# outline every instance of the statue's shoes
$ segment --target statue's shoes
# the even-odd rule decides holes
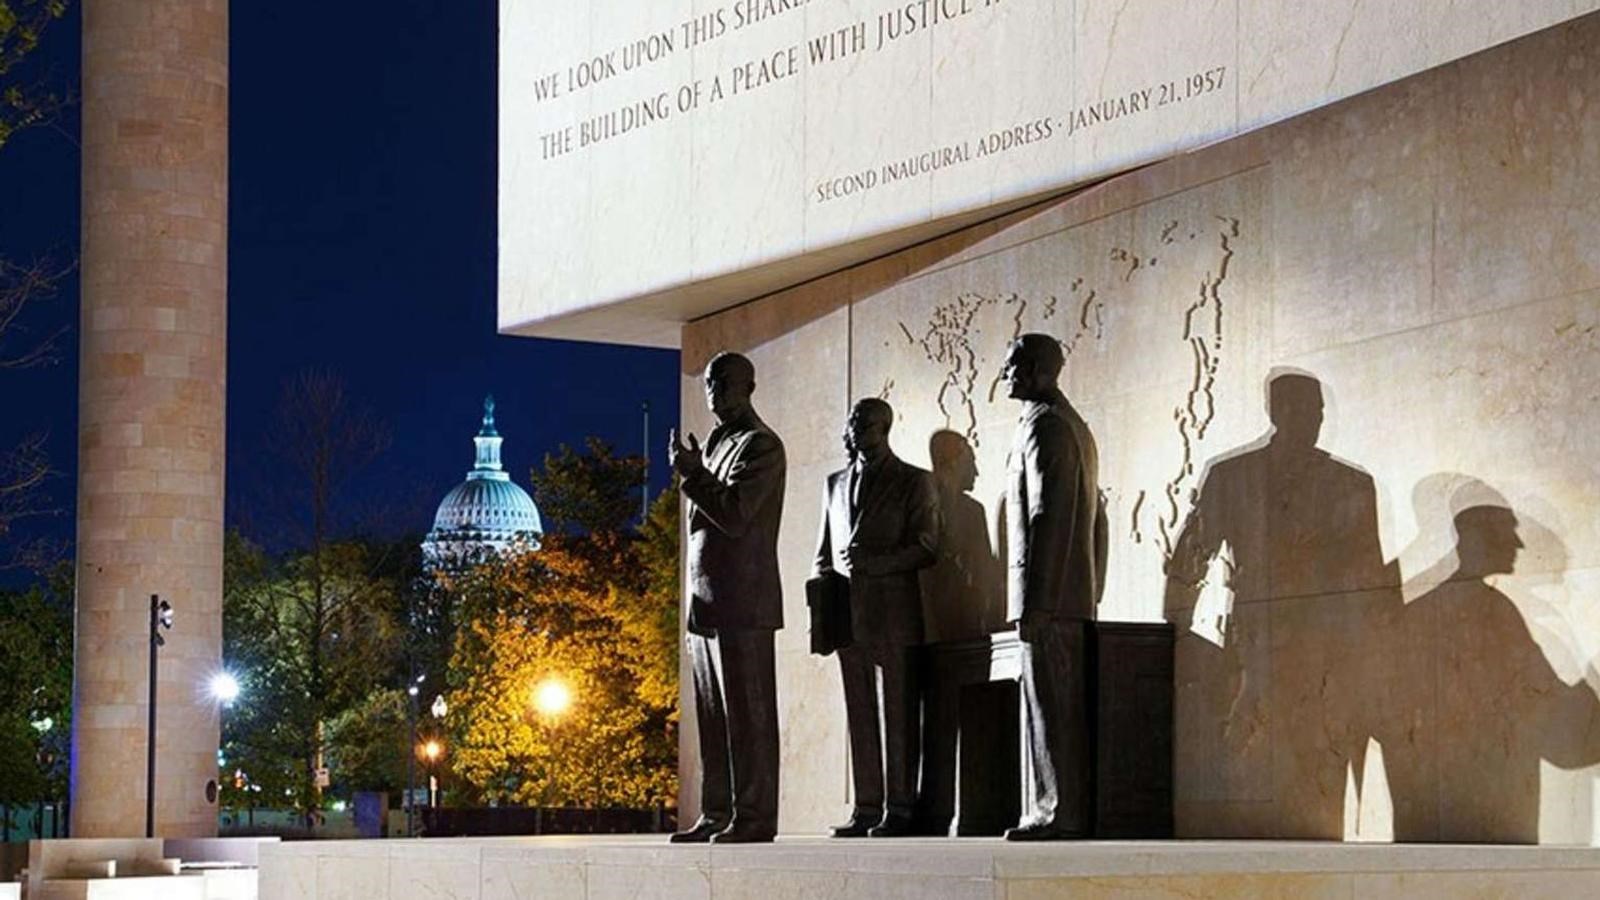
[[[914,836],[917,831],[914,821],[910,817],[896,816],[888,816],[880,823],[869,830],[870,837],[877,838],[903,837]]]
[[[669,839],[669,843],[705,843],[710,841],[713,835],[724,830],[728,827],[726,822],[721,822],[701,817],[691,829],[674,833]]]
[[[857,838],[866,837],[871,829],[880,821],[881,816],[866,816],[858,815],[853,817],[846,823],[831,827],[831,836],[837,838]]]
[[[1080,839],[1087,836],[1081,832],[1070,830],[1048,821],[1026,823],[1005,831],[1004,838],[1009,841],[1038,841]]]
[[[736,823],[717,833],[711,837],[711,843],[716,844],[749,843],[763,843],[772,842],[775,837],[775,829],[769,827],[740,825]]]

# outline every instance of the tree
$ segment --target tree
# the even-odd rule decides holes
[[[623,532],[637,510],[637,493],[646,481],[646,463],[640,456],[615,456],[610,445],[591,436],[585,443],[587,452],[580,454],[564,443],[557,454],[545,454],[543,468],[532,473],[535,498],[542,515],[553,531]]]
[[[406,707],[409,700],[404,690],[396,688],[379,688],[333,717],[329,724],[327,737],[330,770],[338,775],[336,781],[348,794],[358,791],[397,791],[406,787],[407,761],[410,741]]]
[[[16,67],[37,48],[40,39],[50,24],[64,16],[68,5],[66,0],[0,0],[0,148],[20,130],[48,123],[71,102],[71,97],[48,89],[43,82],[27,83],[16,77]]]
[[[606,445],[591,438],[585,456],[564,447],[533,478],[539,497],[564,528],[546,535],[539,551],[487,558],[474,566],[439,575],[442,590],[454,594],[458,621],[450,669],[451,766],[476,799],[507,803],[639,807],[673,803],[676,793],[677,663],[677,494],[671,491],[657,499],[639,532],[628,527],[644,471],[642,459],[614,457]],[[558,683],[571,693],[572,705],[564,712],[541,711],[535,701],[542,688]]]
[[[250,679],[271,721],[253,722],[250,712],[239,714],[240,749],[261,754],[259,761],[270,767],[289,746],[301,769],[287,789],[306,814],[321,807],[321,791],[314,774],[325,765],[328,721],[361,703],[376,686],[397,683],[407,587],[418,560],[407,544],[360,541],[340,537],[349,527],[343,492],[354,476],[388,447],[388,432],[370,413],[351,402],[340,379],[325,373],[303,373],[288,381],[279,404],[271,446],[280,474],[275,533],[287,537],[293,546],[275,557],[240,540],[230,544],[238,559],[227,571],[224,632],[231,651],[257,669]]]
[[[659,691],[640,690],[651,677],[650,652],[629,637],[623,596],[641,590],[635,542],[602,534],[548,539],[537,553],[491,560],[466,573],[461,584],[463,618],[452,659],[449,727],[453,736],[452,767],[486,801],[543,805],[646,806],[670,802],[676,792],[676,696],[662,704]],[[569,710],[542,714],[535,705],[539,690],[559,683],[573,698]]]
[[[0,658],[5,660],[4,678],[0,678],[0,805],[10,806],[45,802],[63,797],[66,791],[67,743],[70,732],[72,671],[72,581],[69,568],[57,567],[45,581],[26,590],[0,592]]]
[[[229,661],[241,671],[247,691],[224,718],[224,757],[240,782],[261,785],[268,797],[291,796],[297,807],[308,814],[321,806],[322,792],[313,779],[331,742],[328,724],[369,703],[375,688],[396,682],[402,641],[400,609],[407,578],[385,570],[386,561],[400,555],[391,547],[355,542],[328,543],[319,554],[291,553],[277,560],[237,536],[230,539],[224,605],[224,647]],[[336,773],[346,788],[387,787],[348,782],[349,773]],[[358,754],[351,745],[355,732],[345,731],[346,759]]]

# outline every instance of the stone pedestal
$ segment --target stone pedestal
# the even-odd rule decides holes
[[[139,835],[145,822],[149,596],[160,593],[177,611],[161,660],[155,826],[161,836],[214,835],[218,813],[205,788],[217,774],[218,718],[202,687],[220,666],[225,402],[228,22],[227,0],[86,0],[83,11],[82,242],[76,656],[71,800],[74,837]]]
[[[717,900],[721,898],[957,898],[961,900],[1092,898],[1360,897],[1364,900],[1466,896],[1593,897],[1600,888],[1600,848],[1404,846],[1307,842],[1077,841],[1020,844],[991,839],[836,840],[818,837],[782,837],[768,845],[669,845],[658,835],[360,841],[304,841],[262,846],[260,854],[260,900],[336,900],[340,898],[458,897],[485,900],[603,900],[644,897],[660,900]]]

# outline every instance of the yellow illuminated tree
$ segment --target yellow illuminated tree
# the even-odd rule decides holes
[[[436,594],[454,614],[448,724],[453,740],[450,767],[469,795],[462,800],[536,805],[638,808],[674,804],[677,789],[678,605],[678,495],[671,490],[658,497],[641,523],[631,522],[646,472],[642,458],[613,455],[605,443],[591,439],[581,453],[564,446],[533,474],[536,497],[552,528],[537,551],[491,556],[452,571],[436,573]],[[568,705],[538,702],[542,690],[548,699],[569,699]]]
[[[484,801],[533,805],[642,808],[673,803],[676,793],[676,678],[662,675],[676,641],[676,620],[666,649],[660,615],[651,615],[647,573],[640,556],[645,542],[630,533],[596,532],[579,535],[548,534],[540,551],[487,560],[469,570],[441,576],[458,595],[462,617],[452,660],[449,725],[454,737],[451,768]],[[564,711],[541,709],[538,692],[565,689],[571,702]]]

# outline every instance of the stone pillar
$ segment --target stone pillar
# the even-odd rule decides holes
[[[145,821],[149,596],[158,593],[176,608],[176,622],[161,653],[156,789],[156,832],[163,836],[214,836],[218,810],[206,787],[217,775],[218,713],[204,686],[220,666],[225,414],[228,50],[228,0],[85,0],[83,7],[82,214],[76,648],[70,827],[75,838],[142,835]]]

